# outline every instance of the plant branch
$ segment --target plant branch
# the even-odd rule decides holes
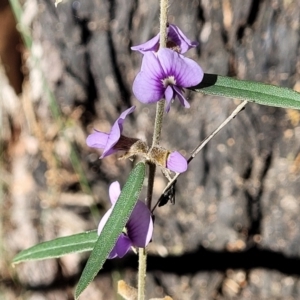
[[[232,112],[230,116],[223,121],[212,133],[208,136],[193,150],[191,155],[189,159],[188,158],[188,163],[190,163],[194,158],[204,147],[215,135],[233,119],[235,118],[240,111],[242,111],[248,102],[249,101],[244,101],[238,105],[236,109]],[[176,173],[176,174],[172,179],[167,185],[164,190],[163,189],[162,195],[166,194],[169,189],[174,185],[177,179],[181,173]],[[152,213],[160,202],[161,200],[161,196],[155,205],[152,210]]]
[[[160,3],[160,48],[165,48],[167,44],[167,22],[168,4],[168,0],[161,0]],[[159,144],[160,137],[162,128],[162,123],[165,105],[165,100],[163,99],[157,103],[156,110],[155,125],[152,143],[152,147],[153,147]]]
[[[147,258],[146,249],[141,248],[139,251],[139,259],[138,282],[138,300],[145,300],[145,289],[146,267],[146,262]],[[165,99],[158,101],[156,108],[156,114],[154,126],[154,130],[152,142],[152,147],[159,145],[161,134],[165,104]],[[168,4],[168,0],[160,0],[160,48],[166,47],[167,41],[167,22]],[[147,196],[147,200],[146,200],[148,208],[151,210],[151,206],[155,173],[156,168],[155,164],[149,162],[148,185]]]
[[[147,256],[146,249],[144,248],[139,248],[139,257],[138,276],[138,300],[144,300],[145,298],[145,286],[146,272],[147,260]]]
[[[168,0],[161,0],[160,3],[160,48],[165,48],[167,44],[167,24],[168,6]]]

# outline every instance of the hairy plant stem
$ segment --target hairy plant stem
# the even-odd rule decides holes
[[[147,258],[146,249],[140,248],[139,251],[139,258],[138,281],[138,300],[145,300],[145,291],[146,269],[146,262]],[[165,105],[165,99],[158,101],[156,108],[156,113],[154,129],[153,137],[152,142],[152,147],[153,147],[159,144],[161,134],[163,117],[164,113]],[[160,48],[166,47],[167,41],[167,24],[168,4],[168,0],[160,0]],[[154,163],[148,162],[149,168],[147,196],[147,200],[146,200],[148,208],[151,210],[151,206],[153,190],[155,174],[156,167]]]
[[[167,43],[167,24],[168,6],[168,0],[161,0],[160,3],[160,48],[165,48]]]
[[[161,133],[163,120],[163,116],[165,107],[165,100],[163,99],[157,103],[156,110],[156,114],[154,126],[154,130],[152,143],[152,147],[153,147],[159,144]]]
[[[161,0],[160,3],[160,48],[165,48],[167,44],[167,20],[168,4],[168,0]],[[152,147],[158,145],[159,143],[161,133],[163,116],[164,112],[165,102],[164,98],[157,103],[156,110],[155,124],[153,138],[152,143]]]
[[[145,284],[146,276],[147,258],[146,249],[144,248],[139,248],[139,258],[138,277],[138,300],[144,300],[145,298]]]

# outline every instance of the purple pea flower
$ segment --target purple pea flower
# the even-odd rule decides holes
[[[186,171],[188,167],[187,161],[179,152],[175,151],[171,153],[170,153],[167,159],[166,166],[169,170],[174,171],[172,172],[182,173]]]
[[[180,29],[176,26],[172,24],[168,24],[170,25],[167,28],[167,48],[169,48],[179,53],[183,54],[189,50],[191,48],[198,46],[198,42],[193,42],[186,37]],[[156,36],[145,43],[135,46],[131,47],[132,50],[137,51],[138,51],[144,54],[148,51],[152,51],[157,52],[159,48],[159,44],[160,34],[157,34]]]
[[[153,223],[150,210],[148,208],[142,201],[138,200],[126,225],[126,233],[121,233],[114,247],[108,257],[110,259],[117,257],[122,257],[129,251],[131,247],[136,247],[143,248],[147,246],[150,241],[152,237],[153,231]],[[101,220],[98,227],[98,234],[99,236],[105,224],[108,219],[119,196],[121,191],[119,182],[116,181],[111,184],[109,188],[109,195],[112,206],[105,214]]]
[[[181,104],[185,107],[189,108],[190,106],[183,94],[183,88],[195,86],[201,82],[204,74],[200,66],[194,61],[181,55],[176,52],[166,48],[161,48],[157,53],[151,52],[147,52],[143,57],[141,70],[136,77],[133,83],[133,92],[138,100],[144,103],[154,103],[164,98],[167,100],[166,112],[170,110],[171,101],[177,96]]]
[[[147,159],[153,163],[169,170],[178,173],[182,173],[186,171],[188,167],[188,165],[187,161],[184,156],[183,156],[177,151],[171,152],[168,150],[162,147],[158,146],[154,146],[148,151],[147,155]]]
[[[106,133],[95,130],[95,132],[88,136],[86,140],[87,146],[95,148],[104,149],[104,150],[100,158],[103,158],[116,152],[120,150],[128,151],[133,144],[137,141],[137,139],[131,138],[126,137],[122,135],[123,128],[123,124],[127,115],[131,113],[135,110],[135,106],[133,106],[123,112],[115,122],[112,127],[110,133]]]

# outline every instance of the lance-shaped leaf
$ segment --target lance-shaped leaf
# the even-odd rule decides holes
[[[84,290],[97,274],[102,267],[109,254],[113,248],[116,242],[127,222],[137,202],[143,183],[145,175],[145,163],[140,161],[131,172],[127,181],[124,186],[118,199],[115,204],[111,214],[104,226],[91,254],[83,271],[75,292],[75,298],[77,299]]]
[[[300,93],[297,92],[291,89],[258,82],[241,80],[236,79],[229,77],[212,74],[204,74],[204,78],[199,85],[189,88],[195,91],[210,95],[214,95],[231,98],[235,98],[269,106],[296,109],[300,109]]]
[[[56,258],[72,253],[77,253],[86,251],[90,251],[93,249],[98,237],[96,229],[95,230],[64,237],[62,237],[53,240],[44,242],[24,250],[17,254],[13,260],[13,264],[18,264],[18,263],[30,260],[39,260],[52,258]]]

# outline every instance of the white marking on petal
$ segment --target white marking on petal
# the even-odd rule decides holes
[[[172,85],[176,85],[176,80],[174,76],[170,76],[164,79],[162,79],[163,86],[166,88],[167,86]]]

